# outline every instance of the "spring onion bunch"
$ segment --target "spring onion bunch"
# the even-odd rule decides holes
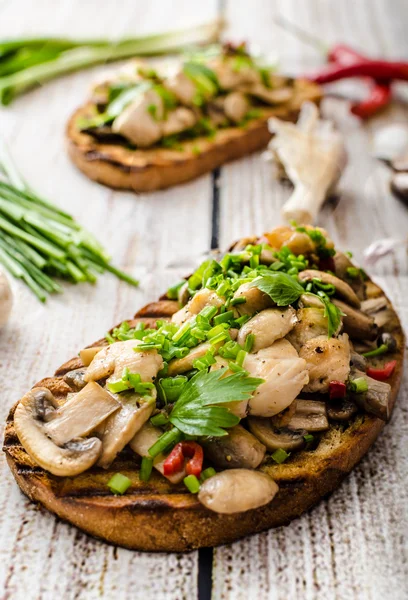
[[[0,102],[5,105],[9,104],[14,98],[37,85],[41,85],[47,81],[64,74],[86,68],[98,64],[122,59],[134,56],[148,56],[161,55],[173,52],[179,52],[187,46],[212,43],[218,39],[222,26],[220,19],[191,28],[160,34],[136,37],[117,41],[107,40],[85,40],[81,41],[69,39],[43,38],[23,39],[0,41]]]
[[[111,265],[109,257],[97,240],[77,223],[70,215],[36,194],[26,184],[16,169],[4,146],[0,145],[0,263],[15,277],[21,279],[42,302],[46,301],[48,294],[62,292],[62,287],[55,279],[64,279],[75,283],[84,282],[95,282],[98,274],[107,270],[136,287],[139,283],[130,276]]]

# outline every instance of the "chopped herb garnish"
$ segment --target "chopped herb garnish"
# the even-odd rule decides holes
[[[183,480],[184,483],[187,488],[192,494],[196,494],[199,492],[200,488],[200,483],[196,476],[194,475],[187,475]]]
[[[152,471],[153,463],[153,459],[149,457],[142,457],[141,466],[139,476],[140,480],[146,482],[149,480]]]
[[[386,344],[381,344],[379,347],[373,350],[363,353],[362,354],[363,357],[369,358],[379,356],[386,353],[390,350],[388,345]]]
[[[350,277],[352,279],[357,279],[361,277],[361,273],[359,268],[355,267],[348,267],[346,270],[348,277]]]
[[[357,393],[358,394],[367,392],[368,388],[368,383],[365,377],[360,377],[349,381],[349,388],[353,393]]]
[[[290,455],[290,453],[287,453],[284,449],[280,448],[273,452],[271,456],[274,461],[279,464],[285,462]]]
[[[202,472],[199,479],[200,481],[200,483],[202,483],[207,479],[216,475],[216,472],[214,468],[213,467],[209,467],[203,471]]]
[[[120,473],[115,473],[108,482],[107,485],[113,494],[123,495],[131,485],[131,480],[127,477]]]
[[[295,302],[300,296],[304,292],[304,288],[291,276],[282,272],[268,272],[258,277],[252,282],[251,286],[256,287],[270,296],[277,306],[287,306]]]

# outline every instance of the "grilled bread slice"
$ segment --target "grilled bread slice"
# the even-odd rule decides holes
[[[56,477],[45,471],[32,461],[19,442],[13,424],[14,407],[10,412],[6,427],[4,446],[8,463],[19,486],[26,495],[60,517],[88,533],[111,543],[134,549],[149,551],[184,551],[231,542],[243,536],[289,523],[337,487],[344,478],[366,453],[384,427],[384,421],[365,413],[359,413],[350,421],[341,425],[331,425],[330,430],[324,433],[316,449],[294,453],[289,462],[279,465],[271,460],[259,467],[278,483],[280,490],[270,503],[260,508],[243,513],[230,515],[218,514],[207,510],[184,486],[171,484],[161,475],[154,473],[148,483],[139,480],[140,459],[129,450],[124,450],[107,470],[95,467],[75,477]],[[386,328],[397,339],[398,349],[390,359],[397,359],[397,366],[389,382],[392,386],[391,407],[395,402],[403,370],[404,335],[397,315],[389,302],[389,318]],[[64,374],[83,365],[77,356],[61,366],[52,377],[44,379],[36,385],[48,388],[62,404],[71,390],[63,379]],[[158,319],[169,318],[178,308],[177,303],[162,297],[159,301],[149,304],[136,314],[131,326],[142,320],[150,327]],[[131,479],[132,485],[124,496],[113,496],[106,485],[115,472],[120,472]],[[366,293],[370,299],[383,294],[378,286],[368,281]],[[92,345],[101,345],[106,340],[101,340]]]
[[[177,149],[171,149],[158,146],[146,149],[130,149],[123,145],[98,141],[91,135],[78,129],[78,121],[95,115],[95,105],[92,101],[77,110],[69,120],[66,131],[68,153],[77,167],[91,179],[108,186],[120,189],[128,189],[138,192],[146,192],[166,188],[192,180],[216,168],[225,163],[266,147],[271,137],[267,125],[268,118],[274,116],[289,120],[295,120],[304,101],[319,103],[322,96],[322,89],[314,83],[304,80],[295,80],[293,97],[290,102],[272,107],[266,107],[261,110],[261,116],[248,122],[245,127],[230,127],[218,130],[213,138],[199,137],[181,142]]]

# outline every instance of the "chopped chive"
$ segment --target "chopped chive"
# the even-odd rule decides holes
[[[233,306],[235,306],[241,304],[246,303],[246,298],[242,296],[239,297],[235,298],[234,298],[230,301],[230,305]]]
[[[206,306],[200,311],[199,316],[200,316],[209,321],[216,315],[218,311],[217,307],[213,306]]]
[[[243,364],[246,356],[247,355],[247,351],[240,349],[238,352],[236,359],[236,362],[241,368]]]
[[[171,287],[167,290],[167,297],[172,300],[177,300],[178,298],[178,293],[180,289],[186,282],[187,281],[183,280]]]
[[[231,371],[236,372],[246,373],[245,369],[241,366],[239,365],[235,362],[230,361],[228,364]]]
[[[200,483],[196,476],[194,475],[189,475],[183,479],[183,481],[188,490],[193,494],[195,494],[199,492],[200,487]]]
[[[161,412],[151,417],[150,421],[152,425],[160,427],[165,425],[169,422],[168,417],[163,413]]]
[[[131,485],[131,480],[127,477],[120,473],[115,473],[112,477],[107,484],[109,488],[113,494],[123,495]]]
[[[161,453],[168,449],[174,445],[182,439],[183,435],[176,427],[164,433],[149,449],[148,452],[151,457],[154,458]]]
[[[283,463],[290,455],[290,453],[287,453],[284,449],[280,448],[274,452],[271,456],[274,461],[279,464]]]
[[[244,346],[244,350],[248,353],[250,353],[251,352],[254,345],[255,339],[255,335],[251,333],[247,335]]]
[[[142,456],[141,466],[139,476],[140,480],[146,482],[149,480],[152,471],[153,463],[153,459],[145,456],[143,458]]]
[[[355,267],[348,267],[346,270],[348,276],[352,279],[358,279],[360,276],[360,269]]]
[[[202,472],[199,479],[200,481],[200,483],[202,483],[207,479],[216,475],[216,472],[214,468],[213,467],[209,467],[203,471]]]
[[[389,349],[388,345],[384,344],[382,344],[377,348],[373,350],[364,353],[361,355],[367,358],[374,357],[387,353]]]
[[[310,443],[313,442],[314,438],[315,437],[311,434],[307,434],[303,436],[304,439],[306,443]]]
[[[365,377],[361,377],[350,381],[349,386],[351,391],[358,394],[367,392],[368,388],[368,383]]]
[[[219,334],[209,339],[211,345],[214,346],[225,340],[230,339],[230,338],[229,334],[225,331],[223,333],[219,333]]]
[[[232,320],[234,316],[234,315],[233,311],[226,311],[221,314],[214,317],[214,325],[218,325],[222,323],[226,323]]]

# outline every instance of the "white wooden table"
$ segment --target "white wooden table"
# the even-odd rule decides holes
[[[15,304],[11,321],[0,334],[1,395],[0,429],[11,405],[36,381],[47,375],[86,344],[160,294],[209,249],[212,238],[223,247],[239,236],[267,230],[280,222],[279,210],[289,191],[276,182],[258,154],[222,168],[218,204],[213,202],[213,177],[209,175],[187,185],[163,192],[139,196],[111,191],[87,180],[70,163],[64,151],[63,131],[66,118],[83,99],[92,80],[103,68],[68,76],[30,94],[0,112],[0,132],[32,187],[71,212],[98,237],[113,254],[115,263],[141,278],[138,291],[106,274],[95,286],[65,286],[65,293],[42,306],[26,289],[14,282]],[[408,598],[408,490],[408,386],[405,380],[392,421],[369,454],[331,497],[288,527],[262,534],[214,550],[212,562],[213,599],[255,600],[296,599],[392,600]],[[220,8],[214,0],[164,1],[119,0],[111,3],[92,0],[0,0],[0,37],[35,34],[91,36],[131,34],[194,24],[210,18],[223,8],[229,23],[227,38],[246,39],[268,52],[278,54],[283,68],[299,73],[319,63],[320,56],[274,26],[273,17],[282,14],[330,42],[345,41],[371,54],[408,58],[408,8],[405,0],[264,0],[231,0]],[[16,600],[90,599],[193,600],[198,598],[199,565],[201,598],[210,598],[209,552],[180,555],[143,554],[112,547],[93,539],[32,505],[20,492],[1,455],[0,534],[0,598]],[[387,169],[369,156],[370,135],[376,126],[395,119],[408,121],[407,106],[400,102],[365,126],[349,115],[344,101],[330,102],[325,106],[346,136],[351,161],[342,180],[339,204],[326,205],[319,220],[341,247],[352,250],[358,260],[368,243],[386,236],[407,237],[408,209],[389,194]],[[378,264],[374,273],[394,302],[406,327],[408,323],[408,273],[405,251]],[[354,93],[358,86],[350,84],[346,91]]]

